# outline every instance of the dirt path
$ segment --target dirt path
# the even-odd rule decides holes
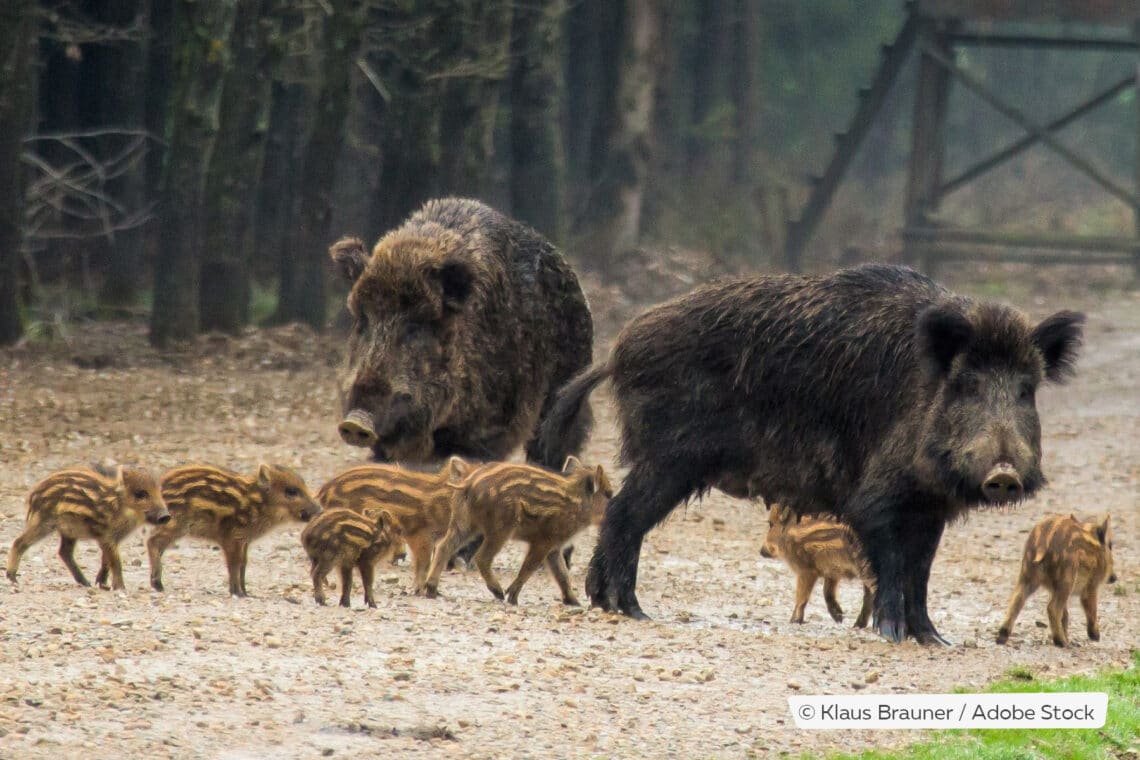
[[[804,626],[789,625],[794,583],[786,567],[758,555],[766,520],[761,506],[716,495],[676,513],[644,546],[638,594],[654,622],[639,625],[595,611],[563,609],[544,571],[525,587],[518,609],[494,601],[475,573],[445,575],[442,601],[407,596],[408,568],[383,569],[377,591],[379,610],[318,608],[312,602],[297,526],[269,536],[251,550],[248,601],[227,598],[221,554],[204,544],[186,540],[167,553],[167,594],[149,592],[142,531],[123,544],[128,592],[85,591],[73,585],[48,539],[26,554],[19,587],[0,586],[0,757],[49,758],[119,754],[198,757],[431,756],[751,756],[910,741],[916,734],[803,732],[792,729],[785,698],[792,693],[944,692],[956,686],[979,687],[1019,664],[1046,678],[1128,663],[1130,648],[1139,645],[1140,587],[1135,570],[1140,533],[1140,298],[1118,297],[1086,305],[1091,319],[1079,376],[1070,386],[1040,393],[1050,489],[1017,512],[986,512],[949,528],[933,570],[930,606],[936,626],[958,645],[947,650],[885,644],[872,635],[832,623],[816,591]],[[293,463],[315,488],[324,477],[360,457],[340,444],[334,429],[333,351],[316,350],[304,330],[281,330],[230,340],[205,340],[194,354],[168,362],[146,350],[141,328],[88,327],[72,336],[72,346],[0,353],[0,540],[5,548],[22,528],[25,493],[53,469],[107,457],[164,467],[200,460],[251,472],[260,458]],[[1074,601],[1075,647],[1061,652],[1047,642],[1043,595],[1032,598],[1006,648],[993,644],[1029,527],[1048,512],[1094,513],[1113,512],[1119,592],[1101,595],[1102,642],[1088,642]],[[617,446],[609,399],[600,393],[597,429],[585,457],[612,465]],[[514,547],[501,555],[496,569],[508,580],[521,556]],[[581,541],[572,574],[578,587],[593,538]],[[859,590],[848,583],[839,596],[851,619],[858,607]],[[79,561],[92,570],[98,561],[94,547],[82,547]]]

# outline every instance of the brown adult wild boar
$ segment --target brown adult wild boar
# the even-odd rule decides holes
[[[1083,523],[1071,516],[1051,516],[1038,523],[1032,530],[1026,542],[1017,587],[1011,599],[1006,618],[997,635],[997,643],[1005,644],[1009,637],[1011,629],[1025,602],[1040,586],[1045,586],[1052,594],[1047,609],[1053,643],[1061,648],[1068,645],[1068,603],[1071,593],[1078,593],[1086,618],[1088,639],[1095,641],[1100,639],[1097,608],[1099,586],[1104,582],[1115,583],[1112,549],[1112,537],[1109,515],[1095,523]]]
[[[554,468],[579,448],[590,423],[589,409],[581,406],[563,427],[561,440],[549,443],[545,459],[540,458],[533,438],[559,387],[592,360],[593,320],[574,272],[552,245],[532,229],[474,200],[448,199],[430,201],[398,228],[383,236],[369,255],[360,239],[346,238],[333,245],[329,253],[338,271],[352,286],[346,302],[353,321],[341,384],[344,418],[338,427],[343,440],[352,445],[370,447],[377,460],[410,463],[442,460],[454,455],[484,460],[505,458],[524,441],[528,458]]]
[[[946,522],[974,507],[1018,502],[1042,488],[1040,425],[1034,395],[1043,380],[1059,382],[1073,371],[1084,316],[1061,311],[1034,325],[1012,308],[958,296],[906,267],[873,264],[821,276],[758,276],[717,281],[648,311],[624,328],[609,358],[575,378],[562,390],[542,432],[555,445],[583,399],[604,379],[612,379],[629,475],[608,509],[587,577],[587,590],[595,605],[644,618],[635,590],[642,537],[684,499],[714,487],[734,496],[761,497],[803,514],[832,513],[853,528],[877,581],[873,627],[887,639],[945,643],[929,619],[926,600],[930,570]]]

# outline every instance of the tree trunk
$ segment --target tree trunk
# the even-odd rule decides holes
[[[446,33],[442,41],[443,55],[452,62],[450,70],[445,70],[442,90],[440,120],[441,184],[445,194],[469,197],[485,196],[493,153],[493,133],[502,82],[507,79],[512,8],[509,0],[483,0],[451,13],[446,19]]]
[[[146,0],[150,6],[146,59],[145,110],[145,124],[150,137],[148,145],[145,169],[145,195],[148,200],[160,199],[169,139],[168,106],[173,74],[173,42],[174,0]],[[158,218],[153,218],[144,229],[144,249],[153,257],[159,248],[158,238],[161,228]]]
[[[118,41],[107,46],[102,57],[101,78],[103,95],[99,121],[101,125],[141,131],[146,129],[147,44],[145,31],[150,23],[150,0],[107,0],[101,7],[100,20],[110,25],[139,30],[136,38]],[[104,306],[117,307],[131,306],[136,302],[142,283],[142,265],[144,257],[144,229],[140,226],[132,226],[114,233],[106,240],[108,260],[99,299]],[[109,186],[110,194],[119,201],[128,214],[139,213],[145,206],[147,197],[145,161],[140,161]]]
[[[239,5],[230,42],[231,62],[225,76],[219,114],[220,130],[212,156],[206,184],[205,205],[205,236],[202,254],[200,303],[201,329],[237,333],[250,319],[251,283],[249,263],[252,252],[253,225],[257,186],[256,182],[261,166],[269,96],[268,43],[273,31],[276,0],[243,0]]]
[[[561,240],[561,226],[563,182],[563,164],[558,118],[558,97],[561,90],[561,72],[558,58],[551,52],[560,49],[561,23],[564,10],[563,0],[543,0],[518,5],[512,23],[510,54],[511,63],[509,128],[510,152],[510,199],[512,214],[553,240]]]
[[[639,240],[650,134],[650,126],[657,75],[660,68],[661,15],[658,0],[628,0],[622,32],[621,79],[617,92],[612,119],[600,119],[599,123],[612,125],[603,141],[605,160],[594,166],[595,191],[591,194],[587,217],[590,226],[584,251],[605,261],[636,246]]]
[[[573,3],[566,14],[564,27],[565,45],[566,98],[564,140],[567,160],[566,187],[569,217],[573,235],[577,237],[589,223],[591,198],[598,176],[607,170],[608,138],[614,128],[617,106],[617,90],[620,79],[625,0],[582,0]]]
[[[255,235],[254,250],[259,253],[250,261],[253,275],[264,279],[277,278],[279,294],[292,292],[294,279],[292,274],[293,256],[286,231],[294,224],[301,172],[294,170],[301,165],[306,126],[305,114],[312,110],[309,88],[306,83],[313,76],[309,58],[292,51],[309,49],[308,40],[303,38],[305,26],[304,14],[295,3],[285,3],[281,13],[278,36],[269,43],[274,57],[274,69],[268,127],[259,182],[254,224]]]
[[[11,0],[0,9],[0,345],[15,343],[24,332],[18,297],[20,250],[24,228],[24,173],[21,161],[22,139],[30,129],[33,110],[33,64],[34,46],[37,38],[36,5],[32,0]]]
[[[359,48],[363,22],[364,4],[354,0],[330,0],[331,13],[325,18],[321,42],[322,56],[319,92],[313,126],[306,144],[303,160],[299,215],[292,236],[293,279],[288,290],[283,278],[276,319],[283,322],[301,320],[316,328],[323,328],[326,318],[325,272],[336,164],[348,109],[350,90],[350,68]]]
[[[151,316],[150,341],[161,349],[172,342],[190,340],[198,330],[199,272],[203,225],[203,195],[207,171],[217,132],[219,104],[228,55],[226,44],[233,24],[235,4],[229,0],[179,0],[175,8],[174,37],[179,42],[174,51],[174,67],[172,127],[160,211],[160,248],[155,267],[154,301]]]
[[[698,26],[694,52],[694,74],[690,136],[687,154],[689,176],[701,179],[710,179],[715,187],[723,182],[731,155],[731,133],[733,122],[731,94],[733,40],[734,0],[698,0]]]

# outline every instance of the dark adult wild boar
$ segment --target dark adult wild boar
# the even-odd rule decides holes
[[[682,500],[714,487],[734,496],[758,496],[802,514],[832,513],[851,526],[861,541],[877,582],[873,626],[887,639],[945,643],[928,618],[926,599],[930,569],[946,522],[972,507],[1017,502],[1042,487],[1040,427],[1034,395],[1042,380],[1061,381],[1072,372],[1081,337],[1082,314],[1060,311],[1035,326],[1013,309],[957,296],[908,268],[872,264],[820,277],[776,276],[733,279],[710,284],[644,313],[624,328],[609,359],[574,379],[561,393],[543,432],[554,443],[586,395],[605,378],[612,378],[623,438],[622,456],[632,469],[607,511],[585,585],[594,604],[635,617],[644,617],[634,592],[642,537]]]
[[[408,462],[445,459],[453,455],[482,459],[503,459],[525,441],[528,459],[557,468],[568,454],[577,452],[588,430],[590,411],[583,406],[563,425],[560,440],[549,443],[546,459],[540,458],[534,437],[559,388],[591,361],[593,333],[591,315],[574,273],[561,255],[535,231],[474,200],[448,199],[430,201],[402,225],[381,238],[369,256],[359,239],[343,239],[330,248],[330,255],[340,272],[352,285],[347,304],[354,321],[341,388],[345,414],[338,431],[348,444],[370,447],[377,460]]]

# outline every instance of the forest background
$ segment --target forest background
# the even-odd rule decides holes
[[[730,269],[779,270],[785,232],[834,149],[833,134],[843,130],[908,9],[898,0],[188,0],[7,0],[0,9],[0,344],[15,342],[33,328],[102,316],[147,319],[151,342],[161,348],[213,329],[236,333],[251,323],[303,322],[323,328],[340,307],[326,263],[327,245],[344,233],[373,242],[429,198],[446,195],[476,197],[537,228],[567,251],[578,266],[605,275],[630,251],[693,251]],[[803,260],[806,269],[825,269],[854,259],[897,257],[916,63],[906,65]],[[941,211],[968,226],[1132,235],[1131,212],[1038,147],[947,199]],[[956,61],[1041,124],[1137,69],[1135,53],[995,48],[959,50]],[[1059,136],[1127,186],[1137,159],[1136,96],[1129,88]],[[951,91],[945,162],[949,174],[1022,136],[1020,129],[960,87]]]

